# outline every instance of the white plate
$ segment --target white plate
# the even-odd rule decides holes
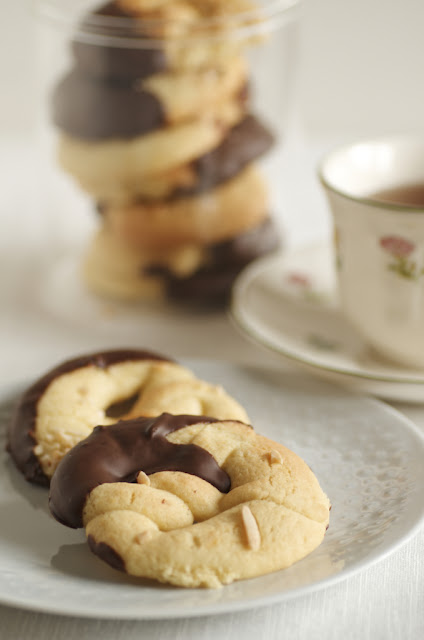
[[[231,314],[236,324],[249,338],[307,368],[312,373],[352,387],[356,390],[388,399],[416,403],[424,403],[424,371],[409,369],[382,359],[366,345],[364,341],[344,318],[338,306],[332,251],[325,245],[270,256],[254,262],[241,273],[234,286],[231,308]]]
[[[54,613],[101,618],[130,619],[159,619],[216,614],[266,605],[311,592],[346,578],[391,553],[417,530],[424,516],[422,489],[424,481],[424,440],[414,425],[398,413],[378,401],[352,394],[337,386],[297,373],[288,375],[273,371],[249,368],[208,361],[187,361],[199,376],[222,384],[244,404],[257,431],[281,441],[302,456],[313,469],[332,502],[330,527],[322,544],[315,552],[289,569],[258,578],[239,582],[217,590],[194,590],[161,586],[127,577],[104,564],[89,552],[83,532],[63,527],[48,515],[46,490],[27,484],[4,452],[0,467],[0,603]],[[12,392],[3,391],[0,395],[0,405],[4,408],[1,429],[2,450]]]

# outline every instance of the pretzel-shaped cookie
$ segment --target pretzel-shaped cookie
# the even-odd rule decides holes
[[[207,411],[216,418],[232,418],[246,420],[247,416],[243,408],[220,387],[197,379],[190,370],[156,353],[138,350],[113,350],[80,357],[66,362],[53,369],[31,386],[22,397],[10,426],[8,448],[17,466],[29,481],[47,486],[59,462],[72,447],[91,433],[95,426],[115,423],[118,417],[133,416],[155,416],[167,411],[184,413],[189,412],[199,415]]]
[[[132,575],[188,587],[217,587],[237,580],[256,576],[288,567],[314,550],[322,542],[329,520],[329,501],[309,467],[295,454],[281,445],[255,433],[249,425],[234,421],[217,421],[212,418],[164,414],[154,419],[136,419],[97,429],[62,460],[52,480],[50,495],[50,508],[54,516],[65,525],[76,527],[84,525],[91,550],[109,564]]]

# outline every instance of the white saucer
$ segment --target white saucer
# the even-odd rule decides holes
[[[352,387],[359,391],[392,400],[424,404],[424,370],[407,369],[383,359],[369,349],[363,340],[344,318],[338,306],[332,253],[330,247],[321,245],[305,249],[275,255],[256,261],[244,270],[235,283],[231,308],[231,314],[236,323],[250,338],[276,352],[293,360],[313,373]]]

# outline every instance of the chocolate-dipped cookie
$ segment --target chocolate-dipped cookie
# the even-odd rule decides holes
[[[242,104],[247,96],[247,71],[245,61],[240,58],[232,61],[226,69],[212,66],[196,73],[154,75],[146,79],[136,79],[129,82],[121,80],[106,80],[93,78],[77,68],[65,75],[55,88],[52,95],[52,120],[57,127],[70,136],[85,141],[98,141],[112,139],[130,139],[166,126],[200,117],[212,109],[219,110],[219,105],[234,99]]]
[[[172,248],[141,250],[132,248],[118,240],[107,228],[102,228],[94,238],[88,250],[83,267],[83,278],[89,289],[99,295],[107,298],[127,300],[136,300],[166,298],[177,302],[208,307],[222,306],[227,302],[233,282],[242,269],[253,260],[278,249],[280,245],[279,234],[272,220],[268,217],[257,226],[227,241],[213,245],[200,246],[188,245]]]
[[[250,425],[234,421],[217,421],[204,416],[162,414],[156,418],[132,420],[97,428],[62,459],[52,480],[50,495],[50,508],[54,516],[65,525],[75,527],[84,525],[91,550],[114,568],[135,576],[186,587],[219,587],[237,580],[254,577],[285,568],[309,554],[322,542],[329,522],[330,503],[309,466],[289,449],[256,433]]]
[[[84,356],[67,361],[54,368],[33,384],[22,396],[10,426],[8,437],[8,449],[18,468],[30,482],[47,485],[59,462],[69,450],[88,435],[96,425],[113,424],[119,416],[155,416],[166,410],[178,412],[190,411],[194,414],[202,414],[207,407],[212,415],[233,417],[245,419],[246,415],[241,406],[220,388],[197,379],[192,372],[166,357],[148,351],[134,350],[115,350]]]

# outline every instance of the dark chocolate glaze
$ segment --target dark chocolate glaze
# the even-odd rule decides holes
[[[255,259],[278,249],[280,245],[280,238],[274,221],[270,216],[261,223],[255,227],[225,242],[214,245],[211,249],[213,263],[225,266],[235,265],[243,267]]]
[[[210,308],[221,308],[227,304],[232,286],[242,267],[238,266],[229,266],[225,267],[217,265],[208,265],[200,269],[188,278],[178,278],[171,275],[166,278],[166,292],[168,299],[178,304],[188,304],[201,307]]]
[[[135,83],[130,85],[120,82],[106,82],[100,79],[93,79],[77,70],[73,70],[62,79],[53,92],[52,101],[52,119],[55,125],[70,135],[87,140],[99,140],[116,137],[125,139],[144,134],[161,127],[165,122],[165,114],[159,100],[152,94],[137,87]]]
[[[36,445],[35,432],[38,402],[49,386],[57,377],[83,367],[94,367],[103,369],[111,365],[127,361],[143,359],[149,359],[165,361],[170,361],[170,359],[155,353],[139,350],[120,349],[86,355],[69,360],[54,368],[34,383],[22,396],[17,407],[9,427],[7,448],[16,465],[28,481],[45,486],[49,486],[49,479],[44,473],[38,459],[33,450]]]
[[[145,273],[162,276],[164,280],[168,298],[179,303],[187,303],[207,307],[220,307],[227,304],[234,281],[242,269],[249,263],[257,258],[277,250],[280,246],[280,238],[272,218],[267,218],[262,224],[228,241],[208,247],[209,255],[209,261],[193,274],[185,278],[177,277],[169,270],[160,266],[152,266],[145,269]]]
[[[52,120],[56,126],[70,135],[84,140],[97,141],[113,138],[126,139],[143,135],[167,125],[166,111],[158,98],[153,94],[142,89],[136,81],[127,82],[98,79],[92,78],[86,74],[74,69],[65,76],[54,89],[51,101]],[[195,169],[202,179],[200,191],[212,187],[217,182],[207,177],[212,169],[224,160],[224,157],[207,159],[205,154],[205,162]],[[255,131],[252,126],[249,133],[247,126],[238,138],[247,138],[247,146],[251,149],[250,153],[257,157],[255,146],[268,144],[263,126],[261,132],[258,124]],[[228,167],[228,160],[222,169],[229,174],[222,179],[227,179],[236,173],[236,169]],[[236,98],[243,103],[245,99],[244,88]],[[235,152],[234,148],[224,152],[224,156]],[[242,147],[235,157],[240,157],[243,152]]]
[[[106,409],[105,414],[108,417],[118,419],[129,413],[141,395],[139,391],[132,396],[116,402],[112,404]]]
[[[126,572],[125,564],[124,561],[118,553],[111,547],[107,544],[103,542],[96,542],[93,536],[89,535],[87,539],[89,547],[93,553],[108,564],[113,568],[118,570],[122,572]]]
[[[194,195],[208,190],[234,177],[249,164],[270,150],[274,143],[274,136],[254,115],[248,114],[243,120],[231,129],[220,145],[213,150],[197,159],[193,164],[196,175],[195,186],[178,189],[174,195],[179,196]]]
[[[79,33],[72,43],[72,50],[77,66],[84,72],[94,77],[132,80],[136,78],[143,78],[165,70],[167,66],[166,56],[163,50],[158,46],[148,48],[137,46],[137,39],[143,38],[142,22],[133,18],[131,14],[123,12],[114,2],[109,2],[84,18],[80,25]],[[134,40],[134,46],[114,46],[117,38],[124,38],[128,45]],[[111,18],[106,22],[101,18]],[[100,36],[99,42],[94,39]]]
[[[83,526],[82,514],[86,498],[93,489],[102,483],[125,482],[134,482],[140,470],[148,474],[164,471],[181,471],[203,478],[224,493],[230,490],[230,477],[219,467],[216,461],[208,451],[194,444],[176,444],[168,441],[165,436],[177,430],[193,424],[218,422],[215,418],[202,416],[182,415],[175,416],[164,412],[160,417],[123,420],[108,426],[97,426],[89,436],[70,450],[60,462],[51,480],[49,502],[50,509],[54,517],[64,525],[75,528]]]

